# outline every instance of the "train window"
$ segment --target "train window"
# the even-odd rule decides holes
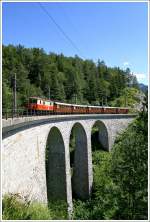
[[[40,100],[37,100],[37,104],[40,104]]]
[[[37,103],[37,99],[31,98],[29,100],[30,103],[35,103],[36,104]]]
[[[50,102],[49,101],[45,101],[45,105],[50,105]]]

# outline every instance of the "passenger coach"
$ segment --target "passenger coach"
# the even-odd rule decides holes
[[[82,105],[72,104],[57,102],[50,100],[44,99],[37,97],[30,97],[28,102],[27,107],[28,111],[33,112],[39,114],[42,110],[43,114],[44,112],[50,114],[127,114],[129,110],[129,108],[125,107],[114,107],[98,106],[94,106]]]

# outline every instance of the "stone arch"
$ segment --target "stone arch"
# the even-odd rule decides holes
[[[89,187],[88,168],[88,147],[87,136],[84,127],[79,123],[75,123],[72,127],[70,134],[71,137],[71,135],[72,130],[74,133],[75,141],[74,160],[73,172],[72,179],[72,188],[73,194],[77,197],[81,199],[87,199],[89,196]]]
[[[108,134],[108,130],[105,124],[103,124],[105,123],[99,120],[98,120],[97,121],[96,120],[92,126],[91,132],[93,128],[93,127],[97,127],[98,129],[98,137],[99,141],[103,147],[104,150],[109,151],[109,141]]]
[[[65,153],[65,147],[63,139],[60,130],[56,127],[55,126],[51,128],[47,138],[46,149],[46,177],[47,191],[47,195],[48,201],[53,200],[67,200],[66,187],[66,172]]]

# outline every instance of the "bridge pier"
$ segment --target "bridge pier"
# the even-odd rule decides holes
[[[74,163],[72,181],[72,189],[75,196],[81,199],[88,199],[90,195],[91,191],[89,188],[90,185],[88,184],[90,183],[89,178],[89,165],[92,165],[89,158],[89,153],[90,145],[89,140],[87,137],[87,135],[83,127],[80,123],[76,123],[73,127],[74,132],[75,136],[75,144]]]
[[[57,127],[52,127],[52,128],[49,133],[47,141],[46,150],[46,173],[47,189],[47,193],[48,201],[53,200],[66,200],[66,166],[65,153],[65,149],[64,142],[62,136],[60,132]]]

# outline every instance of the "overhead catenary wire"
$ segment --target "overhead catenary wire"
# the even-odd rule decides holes
[[[64,8],[63,8],[61,4],[57,4],[58,8],[62,11],[65,18],[66,18],[67,22],[69,21],[70,24],[72,29],[76,32],[78,32],[78,34],[80,34],[79,31],[73,23],[69,17],[68,12],[67,14]]]
[[[57,4],[57,7],[63,12],[63,16],[67,19],[65,20],[70,23],[72,30],[74,30],[74,32],[78,34],[79,37],[80,35],[80,40],[82,43],[82,48],[84,45],[84,48],[87,48],[87,44],[86,46],[85,43],[84,39],[83,39],[81,34],[79,30],[75,24],[74,22],[73,24],[73,22],[69,16],[68,12],[65,10],[68,10],[61,5],[63,4]]]
[[[42,2],[37,2],[40,7],[49,18],[55,25],[58,29],[68,41],[72,46],[75,50],[76,48],[76,50],[81,56],[82,57],[85,59],[85,57],[83,56],[81,51],[77,46],[72,40],[65,32],[62,28],[55,20],[49,12],[50,11],[46,11],[48,10],[40,3]]]

